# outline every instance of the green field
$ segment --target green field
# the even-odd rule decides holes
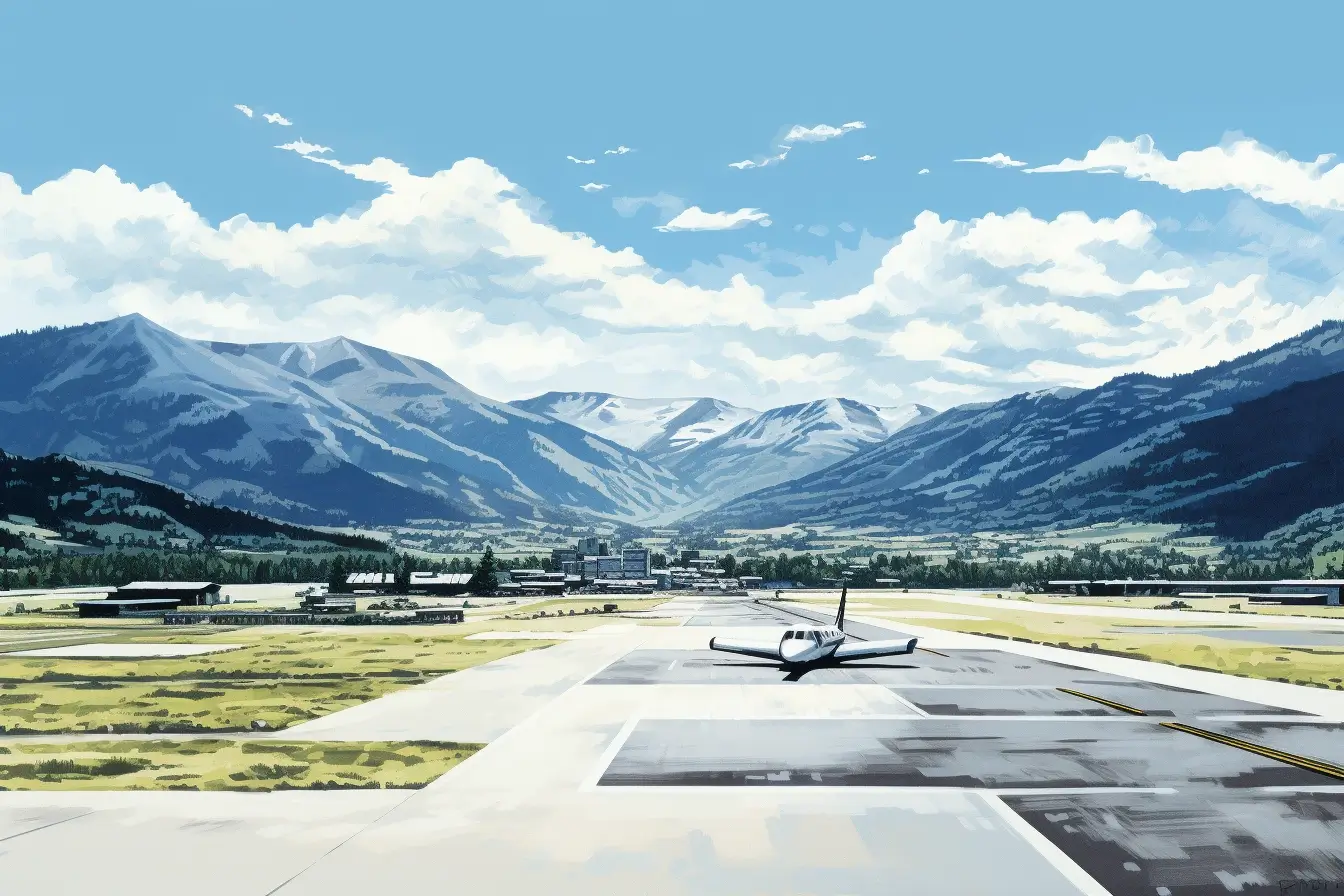
[[[400,630],[333,627],[325,629],[204,631],[158,628],[152,635],[141,629],[118,632],[114,639],[97,639],[91,643],[168,642],[239,644],[239,649],[190,657],[154,659],[85,659],[0,656],[0,727],[7,733],[195,733],[282,729],[452,672],[553,643],[535,640],[464,640],[470,632],[499,626],[488,624],[407,628]],[[44,647],[63,642],[30,642],[29,647]]]
[[[178,742],[160,740],[92,741],[66,744],[9,742],[0,745],[0,790],[212,790],[265,791],[290,789],[417,788],[424,786],[479,750],[482,745],[447,743],[293,743],[276,741],[195,739]]]

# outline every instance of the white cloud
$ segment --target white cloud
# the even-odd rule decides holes
[[[779,164],[786,160],[791,149],[798,143],[813,143],[822,142],[839,137],[854,130],[866,128],[866,124],[861,121],[851,121],[837,127],[825,124],[820,124],[812,127],[793,125],[786,133],[778,147],[782,151],[777,154],[759,157],[729,163],[729,166],[740,170],[766,167]]]
[[[1344,210],[1344,167],[1333,164],[1333,154],[1321,154],[1312,162],[1297,161],[1256,141],[1242,137],[1230,139],[1217,146],[1180,153],[1175,159],[1170,159],[1157,149],[1150,135],[1141,135],[1132,142],[1110,136],[1080,160],[1066,159],[1060,163],[1028,169],[1028,173],[1082,172],[1104,174],[1122,174],[1129,178],[1152,182],[1183,192],[1202,190],[1238,190],[1265,202],[1294,206],[1300,209]]]
[[[697,206],[691,206],[680,213],[666,223],[655,228],[663,232],[686,231],[713,231],[738,229],[754,222],[767,227],[771,223],[768,214],[757,209],[743,208],[735,212],[704,212]]]
[[[269,123],[284,126],[291,126],[292,122],[279,113],[264,113],[262,118]]]
[[[921,168],[917,173],[920,175],[926,175],[930,173],[930,169],[926,168]]]
[[[620,145],[614,149],[604,150],[604,154],[615,155],[621,155],[634,151],[630,148],[624,145]]]
[[[759,168],[781,163],[786,160],[791,147],[789,146],[780,146],[781,152],[776,155],[760,157],[754,160],[743,160],[736,162],[729,163],[729,167],[740,169]]]
[[[996,153],[991,156],[976,158],[965,158],[953,160],[957,162],[986,164],[990,166],[999,168],[1010,167],[1024,167],[1027,163],[1015,160],[1003,153]]]
[[[821,142],[839,137],[853,130],[866,128],[866,124],[862,121],[846,122],[839,127],[822,124],[811,127],[796,125],[789,130],[783,139],[783,143],[812,142]]]
[[[300,140],[289,152],[383,189],[372,203],[284,228],[242,216],[210,223],[166,184],[136,187],[109,170],[75,171],[25,192],[6,174],[0,180],[0,330],[79,322],[136,310],[191,337],[245,341],[319,339],[341,334],[425,358],[486,395],[509,399],[547,389],[603,390],[618,382],[628,394],[709,394],[760,407],[836,394],[877,402],[891,395],[936,406],[1067,384],[1090,385],[1127,370],[1178,371],[1253,350],[1329,317],[1344,316],[1344,253],[1335,231],[1315,219],[1289,226],[1245,199],[1201,238],[1217,245],[1179,250],[1162,242],[1166,232],[1138,210],[1104,219],[1073,211],[1042,220],[1025,210],[953,221],[925,211],[894,240],[864,232],[813,257],[754,242],[733,256],[694,261],[678,273],[660,270],[631,248],[615,250],[546,222],[537,199],[482,160],[467,159],[425,176],[387,158],[349,164]],[[630,216],[651,205],[669,230],[766,224],[763,210],[706,212],[668,194],[612,199],[617,213]]]
[[[275,148],[294,152],[304,156],[315,154],[327,153],[332,151],[330,147],[310,143],[301,138],[298,140],[285,144],[276,146]]]
[[[876,159],[876,155],[866,154],[859,157],[858,158],[859,161],[871,161]]]
[[[927,320],[917,319],[909,322],[900,330],[889,334],[879,354],[900,356],[910,360],[937,360],[942,358],[950,351],[968,352],[976,344],[948,323],[933,323]]]
[[[235,104],[233,108],[243,113],[247,118],[252,118],[254,114],[253,110],[249,106],[242,104]]]
[[[587,192],[597,192],[607,188],[611,185],[591,182],[580,186],[582,187],[579,188]]]
[[[581,159],[571,155],[567,155],[566,158],[572,162],[579,164],[588,164],[590,165],[595,163],[595,159]]]
[[[776,359],[759,354],[740,342],[729,342],[723,348],[723,356],[744,366],[752,375],[765,381],[779,384],[790,383],[832,383],[840,381],[854,372],[854,368],[846,365],[843,356],[838,353],[824,353],[816,356],[800,353]]]

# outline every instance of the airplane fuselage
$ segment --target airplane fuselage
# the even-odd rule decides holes
[[[791,665],[809,664],[831,658],[835,651],[846,639],[844,634],[838,628],[814,626],[791,627],[782,635],[779,645],[779,654],[783,663]]]

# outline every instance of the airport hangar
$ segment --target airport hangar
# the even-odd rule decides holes
[[[1344,579],[1225,580],[1104,579],[1100,580],[1053,580],[1047,583],[1047,590],[1054,593],[1069,593],[1081,596],[1163,596],[1199,598],[1232,597],[1246,598],[1251,602],[1268,602],[1341,606],[1341,591],[1344,587]]]

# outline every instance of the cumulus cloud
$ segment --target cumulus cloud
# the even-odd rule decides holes
[[[1141,135],[1132,141],[1110,136],[1080,160],[1066,159],[1058,163],[1028,169],[1028,173],[1081,172],[1103,174],[1121,174],[1129,178],[1157,183],[1180,192],[1203,190],[1238,190],[1262,201],[1305,209],[1344,210],[1344,167],[1334,163],[1334,154],[1321,154],[1312,162],[1299,161],[1248,138],[1234,137],[1217,146],[1183,152],[1172,160],[1157,149],[1151,136]]]
[[[866,154],[859,157],[858,158],[859,161],[871,161],[876,159],[876,155]]]
[[[579,188],[587,192],[598,192],[609,187],[609,184],[591,182],[580,186],[582,187]]]
[[[1003,153],[996,153],[992,155],[978,158],[967,158],[957,159],[953,161],[964,163],[977,163],[999,168],[1012,167],[1025,167],[1027,163],[1015,160]]]
[[[292,122],[279,113],[264,113],[262,118],[269,123],[284,126],[291,126]]]
[[[936,323],[922,319],[914,319],[905,324],[901,329],[890,334],[884,341],[880,353],[884,355],[896,355],[913,360],[937,360],[943,358],[951,351],[965,352],[973,348],[975,343],[966,337],[955,327],[946,323]]]
[[[773,358],[759,354],[741,342],[729,342],[723,348],[723,356],[742,365],[753,376],[765,381],[778,384],[793,383],[834,383],[842,380],[854,372],[854,368],[847,366],[841,353],[829,352],[813,356],[803,353],[794,354],[779,358]]]
[[[926,168],[921,168],[917,173],[920,175],[926,175],[930,173],[930,169]]]
[[[579,164],[588,164],[590,165],[595,163],[595,159],[581,159],[571,155],[567,155],[566,158],[572,162]]]
[[[697,206],[691,206],[678,214],[666,223],[655,228],[663,232],[686,231],[710,231],[738,229],[753,223],[768,227],[771,223],[767,213],[753,208],[742,208],[735,212],[705,212]]]
[[[285,144],[276,146],[275,148],[294,152],[304,156],[316,154],[328,153],[332,151],[330,147],[320,145],[308,142],[302,138],[298,140]]]
[[[624,145],[620,145],[614,149],[604,150],[604,154],[613,155],[622,155],[633,151],[632,149]]]
[[[783,139],[783,143],[812,142],[822,142],[839,137],[853,130],[866,128],[866,124],[860,120],[846,123],[838,127],[822,124],[811,127],[795,125],[789,130]]]
[[[1042,219],[1025,210],[956,220],[925,211],[894,239],[864,233],[815,255],[752,243],[741,258],[717,255],[674,272],[658,269],[632,248],[616,250],[547,222],[526,190],[480,159],[463,159],[444,171],[420,174],[387,157],[352,163],[297,140],[292,163],[320,164],[382,189],[368,204],[285,228],[242,216],[210,223],[168,185],[136,186],[107,168],[71,172],[26,192],[5,174],[0,182],[0,330],[81,322],[136,311],[191,337],[240,341],[315,340],[342,334],[429,360],[483,394],[509,399],[547,389],[610,390],[615,382],[628,394],[701,393],[759,407],[837,394],[875,402],[893,397],[938,406],[1063,385],[1092,385],[1129,369],[1176,373],[1262,347],[1327,318],[1344,315],[1344,248],[1326,222],[1284,223],[1246,198],[1200,238],[1204,249],[1166,245],[1165,231],[1139,210],[1104,218],[1073,211]],[[668,230],[764,225],[769,217],[758,208],[708,213],[668,194],[613,199],[620,215],[654,207]]]
[[[242,113],[249,118],[253,118],[254,112],[249,106],[242,104],[235,104],[234,108]]]

